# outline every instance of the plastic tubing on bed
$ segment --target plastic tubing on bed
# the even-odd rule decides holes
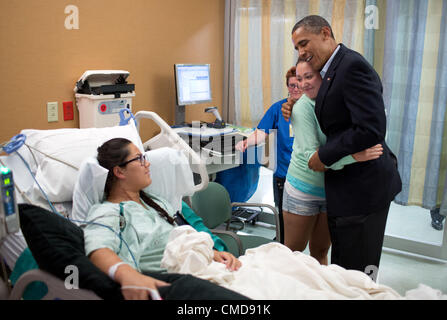
[[[198,170],[201,178],[201,182],[194,187],[194,192],[200,191],[208,186],[209,179],[205,164],[200,157],[181,137],[160,117],[156,113],[148,111],[140,111],[135,114],[135,120],[137,125],[137,129],[139,132],[140,119],[149,119],[154,121],[160,128],[163,133],[167,134],[170,139],[172,143],[180,145],[187,154],[188,158],[193,164],[197,164]]]
[[[68,218],[64,216],[55,209],[52,203],[48,198],[46,194],[38,182],[27,162],[21,155],[18,150],[24,143],[26,139],[26,136],[22,134],[18,134],[11,139],[10,142],[0,148],[4,150],[6,153],[10,154],[14,152],[18,155],[23,162],[27,168],[29,172],[39,188],[41,192],[47,201],[53,212],[63,218],[73,222],[77,222],[85,224],[93,224],[104,227],[108,229],[117,235],[125,244],[130,254],[137,269],[138,269],[138,265],[135,258],[126,241],[109,226],[98,223],[91,221],[81,221]]]
[[[5,144],[2,148],[7,154],[11,154],[11,153],[16,151],[25,143],[26,137],[24,134],[18,134],[11,138],[10,141]]]
[[[54,213],[60,214],[54,207],[44,191],[38,182],[27,162],[18,151],[23,144],[25,143],[26,137],[24,134],[16,134],[6,145],[2,146],[2,148],[7,154],[11,154],[14,152],[18,155],[25,165],[30,173],[32,177],[42,193],[49,204]]]

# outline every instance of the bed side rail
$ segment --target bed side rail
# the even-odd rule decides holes
[[[201,180],[199,184],[195,185],[194,192],[196,192],[206,188],[208,184],[209,179],[205,164],[200,157],[168,124],[156,113],[148,111],[140,111],[135,114],[135,121],[139,132],[141,119],[149,119],[154,121],[161,129],[161,133],[143,144],[145,150],[148,148],[155,149],[161,147],[171,147],[183,151],[189,160],[192,171],[200,175]]]
[[[48,293],[41,300],[52,300],[56,299],[71,300],[102,300],[93,291],[82,289],[67,289],[64,282],[58,278],[40,269],[34,269],[29,271],[28,271],[21,276],[14,286],[9,298],[9,300],[20,300],[22,297],[25,290],[28,285],[35,281],[43,282],[48,287]]]

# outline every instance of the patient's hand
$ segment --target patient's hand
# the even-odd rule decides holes
[[[235,271],[239,269],[241,265],[241,262],[229,252],[220,252],[216,250],[214,250],[214,261],[226,264],[228,270]]]
[[[121,265],[118,269],[115,275],[115,280],[120,283],[122,288],[127,287],[129,288],[122,289],[122,294],[126,300],[148,300],[150,297],[148,290],[143,289],[148,288],[157,290],[158,287],[169,285],[168,283],[164,282],[148,276],[142,274],[128,265]]]

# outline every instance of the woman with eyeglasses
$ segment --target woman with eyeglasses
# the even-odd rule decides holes
[[[160,265],[170,232],[176,226],[173,209],[166,200],[141,191],[151,184],[150,164],[138,148],[128,139],[116,138],[108,141],[98,148],[98,161],[101,166],[109,170],[104,191],[106,202],[94,205],[89,211],[87,220],[94,222],[87,225],[84,231],[86,253],[94,264],[121,285],[123,296],[127,299],[148,299],[148,288],[153,290],[166,285],[173,280],[184,277],[166,274]],[[220,298],[225,299],[233,297],[233,292],[214,287],[211,283],[201,281],[197,279],[191,279],[199,291],[189,292],[193,295],[184,298],[207,298],[206,292],[209,288],[218,295],[209,294],[208,298]],[[229,270],[237,270],[241,265],[240,261],[228,252],[221,252],[214,250],[214,260],[225,264]],[[203,288],[202,292],[198,289]]]
[[[273,189],[275,206],[277,207],[280,219],[280,231],[281,237],[284,233],[284,229],[282,215],[282,201],[284,185],[292,151],[293,139],[293,134],[289,120],[285,120],[281,111],[282,105],[288,101],[296,101],[301,97],[302,92],[298,85],[295,72],[295,65],[288,70],[285,77],[286,79],[286,85],[288,89],[288,98],[283,99],[275,103],[268,109],[259,123],[256,130],[245,140],[239,142],[236,146],[236,150],[243,152],[249,147],[264,142],[271,133],[275,132],[276,136],[276,166],[273,176]],[[276,239],[282,243],[284,243],[283,239]]]

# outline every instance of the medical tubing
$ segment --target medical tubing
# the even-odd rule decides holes
[[[23,134],[18,134],[13,137],[12,137],[10,141],[5,144],[7,145],[2,146],[2,149],[8,154],[10,154],[15,151],[19,149],[24,143],[26,139],[26,136]]]
[[[18,151],[15,151],[22,160],[29,171],[34,180],[42,193],[49,204],[53,212],[63,216],[63,215],[58,212],[54,207],[50,200],[49,200],[47,195],[44,191],[40,185],[32,172],[31,167],[30,169],[29,165],[26,160],[22,157]]]
[[[120,215],[116,214],[106,214],[98,216],[91,220],[89,221],[92,222],[93,222],[98,219],[105,217],[111,216],[115,216],[119,218],[121,217]],[[134,231],[137,238],[137,241],[140,242],[140,237],[139,239],[138,233],[135,227],[131,224],[129,224],[129,225]]]
[[[8,142],[4,146],[3,144],[2,148],[7,154],[11,154],[13,152],[18,150],[22,145],[26,145],[29,148],[32,155],[35,161],[36,161],[34,154],[31,152],[31,148],[41,153],[47,157],[54,160],[62,163],[77,170],[79,170],[79,168],[78,168],[73,165],[62,160],[58,159],[35,148],[25,143],[26,137],[24,134],[17,134]]]
[[[160,295],[158,291],[159,290],[148,288],[149,287],[135,286],[129,285],[127,286],[123,286],[122,285],[121,290],[132,289],[140,290],[144,290],[148,291],[150,296],[152,300],[163,300]]]
[[[75,222],[87,224],[93,224],[107,228],[117,235],[121,241],[125,244],[130,254],[137,269],[138,269],[138,266],[136,262],[135,258],[128,245],[126,241],[110,227],[102,224],[93,222],[85,221],[80,221],[71,219],[64,216],[55,209],[51,202],[48,198],[46,194],[39,184],[37,180],[31,170],[31,169],[26,161],[18,152],[19,151],[15,151],[19,156],[25,164],[34,180],[43,194],[54,212],[63,218],[73,222]]]
[[[35,155],[33,151],[30,147],[30,145],[29,147],[26,143],[24,144],[28,149],[33,158],[37,168],[38,165],[38,162]]]
[[[123,239],[121,235],[114,230],[113,229],[112,227],[98,223],[91,221],[85,221],[68,218],[64,217],[59,213],[57,214],[61,215],[64,218],[72,222],[76,222],[82,224],[90,224],[100,226],[108,229],[114,233],[126,246],[131,256],[137,270],[138,270],[138,265],[134,256],[129,246],[125,240]]]
[[[11,139],[9,143],[2,147],[3,150],[8,154],[10,154],[14,152],[19,156],[29,171],[31,175],[36,183],[49,204],[52,210],[56,213],[62,216],[54,207],[50,201],[35,177],[28,163],[27,162],[18,151],[19,148],[25,143],[26,137],[24,134],[18,134],[11,138]]]
[[[25,143],[25,147],[26,145],[30,150],[32,149],[36,151],[53,160],[57,161],[66,165],[76,170],[79,170],[79,168],[67,162],[52,156],[36,148]],[[34,158],[34,155],[31,151],[31,153],[33,156]]]
[[[110,227],[99,223],[84,221],[75,220],[64,216],[56,210],[44,191],[38,182],[33,173],[27,162],[21,155],[17,150],[23,145],[26,138],[26,136],[22,134],[18,134],[11,139],[9,143],[2,147],[2,148],[6,153],[10,154],[13,152],[17,153],[26,166],[37,185],[49,204],[54,213],[69,221],[76,222],[84,224],[92,224],[104,227],[110,230],[117,235],[120,239],[126,246],[132,258],[137,270],[138,270],[138,265],[135,258],[126,241]]]
[[[136,264],[135,260],[135,259],[129,247],[125,242],[121,235],[122,230],[120,225],[120,230],[119,234],[120,242],[119,249],[117,255],[121,252],[122,244],[124,242],[133,259],[135,264]],[[122,216],[121,215],[113,214],[106,214],[96,217],[88,222],[88,223],[92,224],[96,220],[104,217],[113,216],[118,217],[120,220]],[[133,225],[129,224],[132,228],[137,236],[138,242],[140,242],[137,230],[135,228]],[[85,224],[86,222],[87,221],[75,221],[77,222]],[[81,225],[81,229],[82,228],[86,226]],[[137,264],[136,266],[138,270]],[[116,231],[113,232],[116,233]]]

